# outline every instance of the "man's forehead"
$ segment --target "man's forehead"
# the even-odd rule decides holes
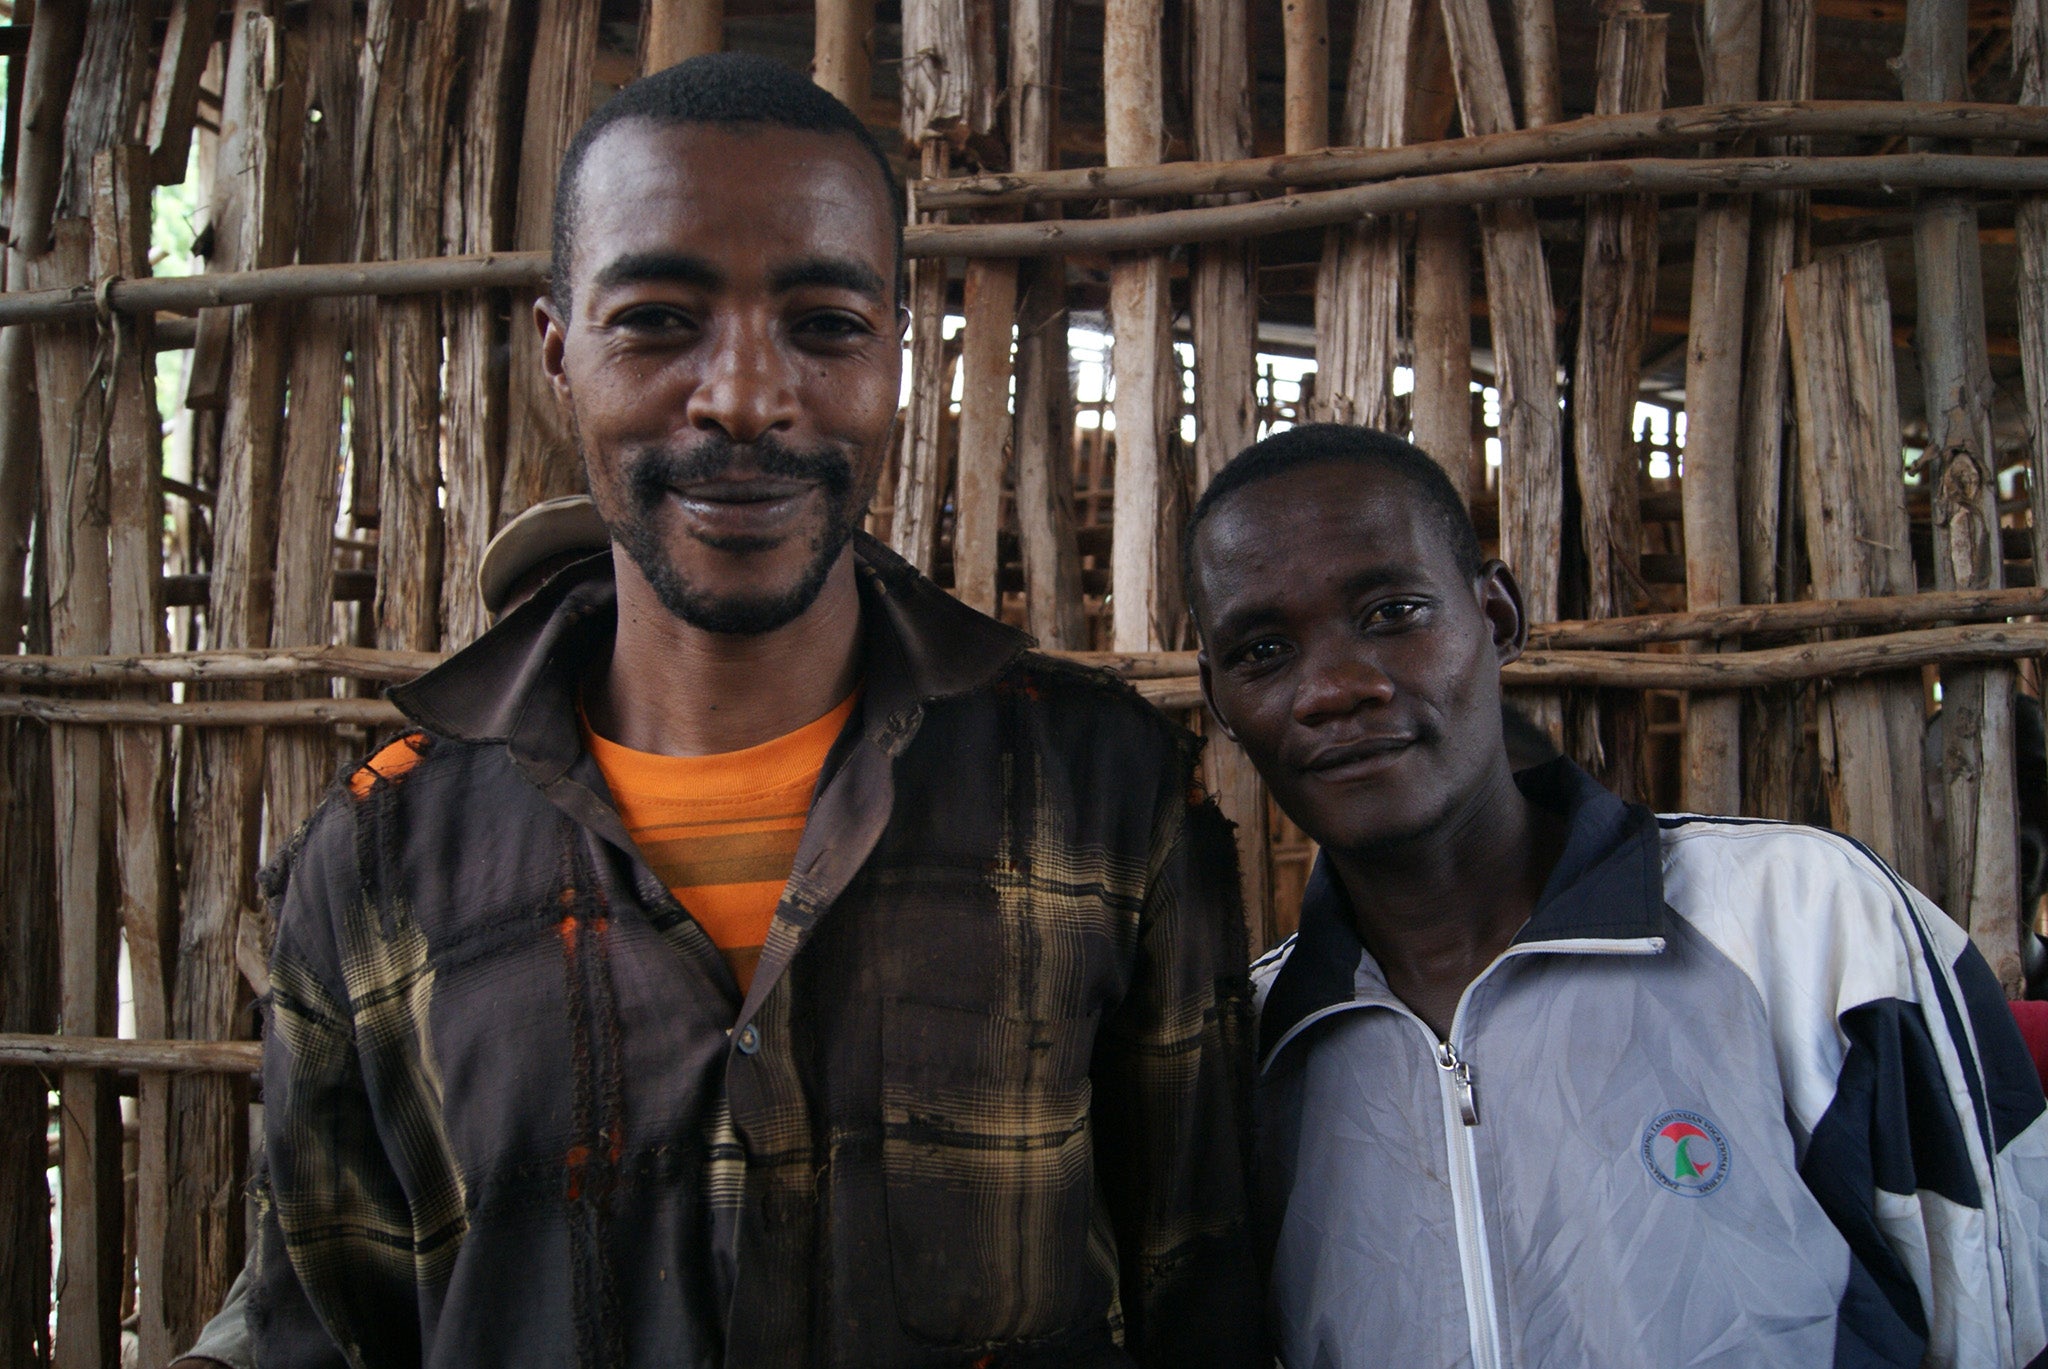
[[[872,158],[850,133],[796,129],[773,124],[661,123],[645,119],[624,119],[604,130],[587,152],[578,189],[590,211],[593,190],[632,190],[662,194],[687,193],[701,182],[723,182],[739,171],[751,185],[776,185],[778,193],[836,199],[852,194],[871,197],[878,214],[893,222],[888,186]]]

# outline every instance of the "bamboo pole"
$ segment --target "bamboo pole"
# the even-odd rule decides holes
[[[1997,503],[1998,456],[1991,432],[1992,382],[1987,351],[1977,213],[1973,198],[1940,191],[1922,196],[1915,208],[1913,234],[1918,307],[1915,340],[1926,397],[1937,589],[1996,589],[2004,583]],[[2010,997],[2024,989],[2019,934],[2024,924],[2019,902],[2017,795],[2014,788],[2013,674],[2009,669],[1960,667],[1942,671],[1943,800],[1936,848],[1940,900],[1965,928]],[[1968,0],[1908,0],[1905,41],[1899,65],[1903,93],[1910,98],[1952,96],[1964,91],[1969,33]]]
[[[1784,275],[1808,255],[1808,197],[1798,191],[1761,195],[1755,202],[1749,282],[1738,485],[1738,535],[1743,601],[1764,604],[1797,593],[1786,528],[1798,485],[1784,457],[1789,408],[1789,362],[1785,334]],[[1753,695],[1743,703],[1742,812],[1790,821],[1806,816],[1801,794],[1808,703],[1793,691]],[[1774,99],[1803,99],[1812,93],[1816,58],[1816,12],[1813,0],[1766,0],[1766,94]],[[1777,139],[1764,152],[1803,155],[1809,148],[1804,140]]]
[[[1482,249],[1501,414],[1501,551],[1520,579],[1528,616],[1539,621],[1556,617],[1558,606],[1563,472],[1558,413],[1557,360],[1549,276],[1530,200],[1504,198],[1481,212]],[[1475,135],[1498,133],[1514,127],[1505,74],[1489,14],[1482,0],[1441,0],[1464,130]],[[1534,721],[1556,736],[1562,727],[1557,701],[1538,698],[1524,702]]]
[[[822,0],[817,7],[813,75],[816,83],[857,113],[865,109],[870,99],[875,0]]]
[[[117,653],[163,652],[161,432],[150,318],[114,316],[110,321],[119,360],[107,379],[110,648]],[[170,761],[165,734],[156,728],[119,729],[112,735],[119,920],[128,948],[133,1009],[138,1032],[155,1038],[169,1035],[167,940],[176,908],[171,844]],[[169,1199],[169,1083],[161,1074],[145,1074],[139,1085],[135,1232],[138,1336],[144,1363],[163,1364],[174,1354],[164,1298],[164,1241]],[[147,271],[152,174],[144,148],[120,146],[101,153],[93,161],[94,270],[98,275]]]
[[[1792,355],[1805,526],[1815,590],[1832,597],[1911,594],[1915,588],[1904,499],[1889,307],[1881,248],[1869,243],[1796,269],[1787,276],[1787,330]],[[1865,841],[1918,888],[1931,884],[1922,794],[1920,683],[1902,683],[1837,683],[1821,697],[1820,742],[1832,827]]]
[[[563,153],[588,114],[601,7],[597,0],[541,0],[537,8],[531,60],[527,73],[513,211],[512,246],[523,251],[545,252],[550,242],[556,179]],[[533,294],[517,291],[511,301],[510,353],[507,364],[506,439],[502,488],[494,515],[499,526],[542,500],[581,491],[585,478],[539,360],[539,332],[532,322]],[[675,42],[676,57],[721,49],[723,5],[716,0],[686,0],[681,5],[654,0],[649,11],[648,53]],[[668,26],[672,18],[684,21],[681,33]]]
[[[346,364],[356,309],[345,300],[312,301],[295,316],[287,389],[290,399],[278,474],[278,526],[270,644],[286,647],[324,643],[331,633],[334,558],[331,541],[338,513],[345,456],[341,443]],[[353,249],[351,174],[355,150],[357,81],[353,6],[346,0],[314,0],[307,18],[307,108],[296,219],[299,260],[319,264],[347,259]],[[277,852],[309,814],[333,773],[335,758],[330,738],[282,732],[266,739],[266,848]],[[450,440],[459,432],[451,414]],[[451,347],[451,369],[459,354]]]
[[[1141,254],[1112,261],[1110,288],[1115,437],[1111,618],[1111,643],[1118,650],[1144,650],[1158,645],[1163,625],[1158,618],[1161,488],[1166,472],[1159,420],[1161,392],[1172,362],[1163,338],[1168,302],[1165,258]],[[1165,138],[1161,0],[1112,0],[1106,9],[1103,54],[1106,153],[1111,165],[1157,163],[1162,157]]]
[[[1016,506],[1029,631],[1047,648],[1075,648],[1085,643],[1080,560],[1076,542],[1065,262],[1059,257],[1024,263],[1018,320],[1015,434]],[[1010,13],[1010,119],[1013,167],[1026,173],[1055,165],[1061,19],[1058,0],[1013,0]],[[1058,217],[1058,205],[1029,210],[1033,217]]]
[[[1329,50],[1327,0],[1283,0],[1284,87],[1283,92],[1284,146],[1288,154],[1300,154],[1325,147],[1329,140]]]
[[[1141,167],[1107,166],[991,173],[920,183],[918,203],[926,209],[958,209],[1065,200],[1148,199],[1242,192],[1276,194],[1288,187],[1311,188],[1592,157],[1610,157],[1684,145],[1738,141],[1761,136],[1861,137],[2048,141],[2048,110],[2006,105],[1885,101],[1769,101],[1678,107],[1656,112],[1592,115],[1542,128],[1432,140],[1391,148],[1321,147],[1238,161],[1181,161]]]
[[[724,47],[725,0],[643,0],[641,21],[642,49],[641,71],[650,74],[691,57],[722,51]]]

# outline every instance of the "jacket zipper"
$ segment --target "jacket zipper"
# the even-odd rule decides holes
[[[1455,1225],[1468,1320],[1468,1333],[1475,1369],[1499,1369],[1502,1363],[1498,1307],[1482,1205],[1474,1132],[1480,1119],[1472,1069],[1455,1047],[1464,1004],[1462,997],[1447,1038],[1438,1042],[1430,1032],[1434,1046]],[[1416,1018],[1416,1025],[1428,1034],[1428,1026]]]

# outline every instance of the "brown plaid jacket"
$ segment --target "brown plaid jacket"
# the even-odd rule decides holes
[[[857,543],[864,641],[862,702],[827,761],[751,992],[743,999],[713,942],[640,860],[578,735],[573,700],[587,665],[607,655],[615,608],[608,559],[570,570],[481,641],[394,696],[420,728],[410,772],[338,787],[267,879],[277,921],[266,1057],[265,1233],[250,1319],[261,1364],[825,1366],[1248,1365],[1258,1361],[1259,1296],[1246,1227],[1249,1025],[1243,933],[1228,825],[1194,790],[1195,743],[1113,680],[1029,653],[1021,636],[960,606],[876,543]]]

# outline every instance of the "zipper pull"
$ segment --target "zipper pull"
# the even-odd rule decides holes
[[[1479,1125],[1479,1118],[1471,1069],[1468,1062],[1460,1058],[1448,1041],[1438,1043],[1437,1060],[1438,1066],[1450,1075],[1454,1084],[1462,1122],[1467,1127]]]

